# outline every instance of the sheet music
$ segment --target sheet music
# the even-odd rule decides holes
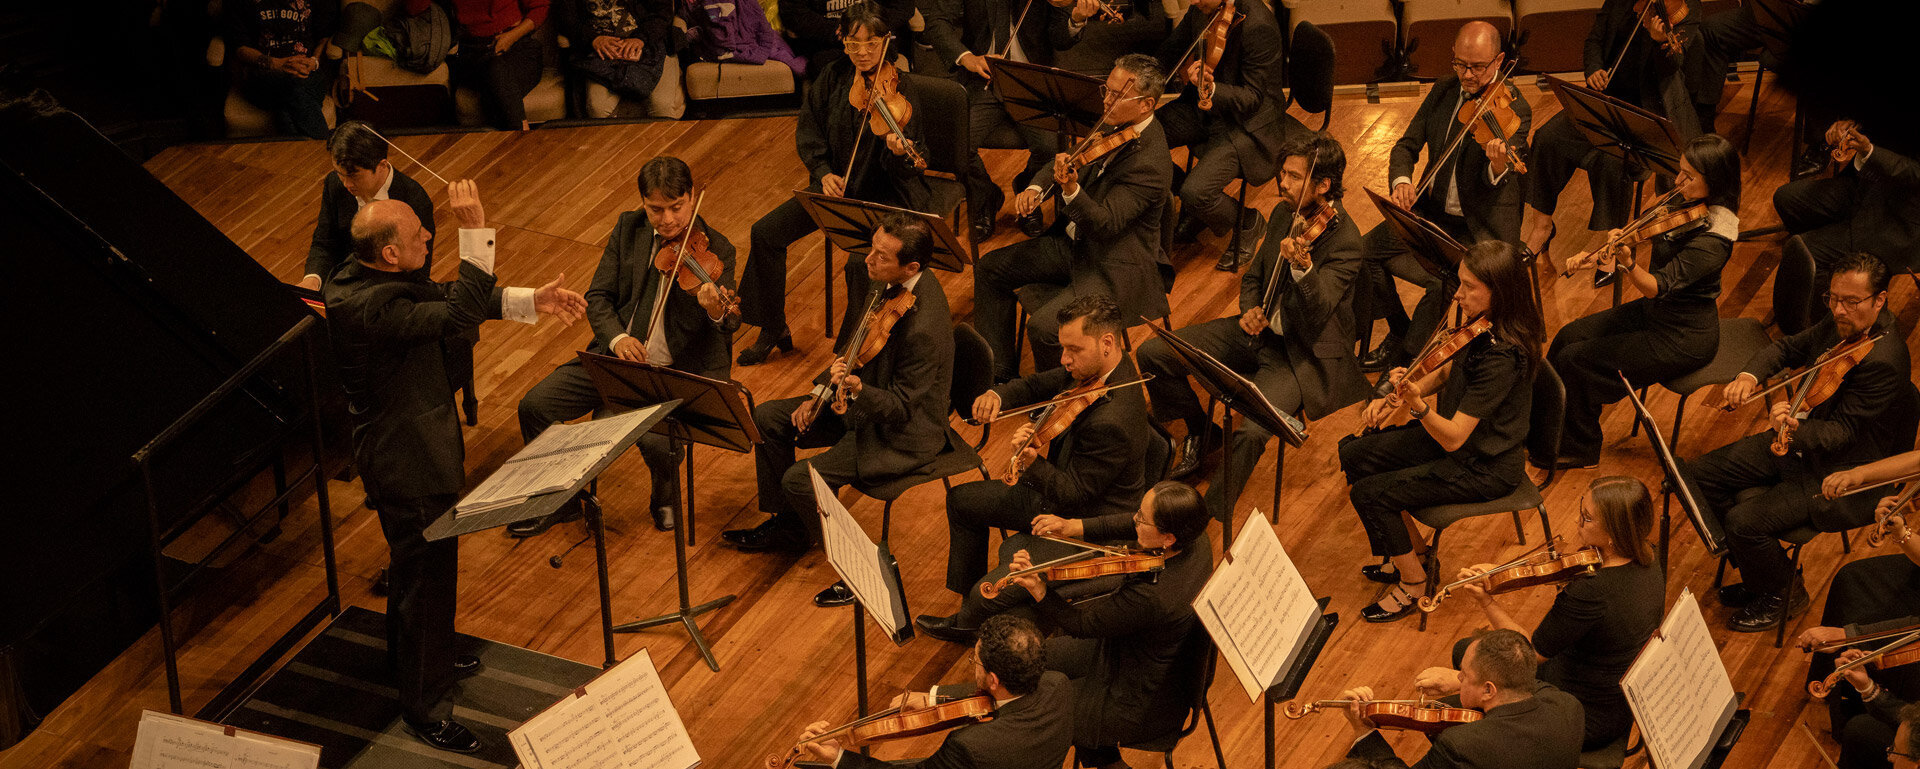
[[[1251,699],[1257,701],[1291,669],[1321,616],[1318,602],[1285,551],[1273,529],[1257,509],[1250,513],[1231,549],[1232,559],[1220,564],[1194,602],[1196,612]]]
[[[511,461],[570,451],[585,447],[599,446],[618,441],[636,424],[644,420],[657,409],[657,405],[632,410],[617,415],[598,418],[585,422],[555,425],[544,431],[518,453]]]
[[[195,719],[143,709],[130,765],[131,769],[317,769],[320,757],[319,746],[237,729],[230,736],[225,726]]]
[[[517,504],[533,496],[571,488],[605,456],[606,447],[619,441],[660,407],[652,406],[609,417],[572,424],[557,424],[550,427],[489,476],[455,506],[456,516],[476,514]]]
[[[656,671],[646,649],[606,671],[584,686],[584,695],[571,694],[508,734],[510,742],[524,769],[689,769],[702,762]]]
[[[1697,769],[1705,762],[1720,734],[1737,708],[1737,698],[1696,599],[1690,590],[1684,591],[1660,627],[1660,634],[1650,640],[1623,679],[1621,685],[1647,745],[1654,765],[1659,769]]]
[[[905,616],[896,616],[896,607],[902,604],[894,599],[894,590],[887,578],[879,546],[874,543],[845,508],[818,472],[810,466],[809,470],[816,500],[821,510],[824,545],[830,563],[875,621],[879,623],[890,637],[897,638],[906,621]]]

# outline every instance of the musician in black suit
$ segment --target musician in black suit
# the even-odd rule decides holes
[[[1182,328],[1177,335],[1249,378],[1284,416],[1303,411],[1309,420],[1317,420],[1366,397],[1367,386],[1354,355],[1350,287],[1362,264],[1360,234],[1340,201],[1346,160],[1338,142],[1326,135],[1302,133],[1287,141],[1278,177],[1282,201],[1275,210],[1268,236],[1240,281],[1239,315]],[[1186,427],[1182,456],[1170,475],[1177,477],[1193,472],[1206,450],[1207,417],[1186,378],[1187,370],[1166,342],[1156,337],[1142,344],[1137,355],[1143,372],[1155,377],[1148,385],[1157,421],[1184,420]],[[1210,482],[1209,505],[1216,518],[1232,508],[1272,434],[1248,419],[1231,437],[1233,478],[1225,477],[1225,468]],[[1330,206],[1335,218],[1316,238],[1307,243],[1292,236],[1296,207],[1311,219]],[[1280,256],[1282,248],[1304,250],[1309,260],[1305,268]]]
[[[983,146],[1000,147],[1023,143],[1028,151],[1026,167],[1014,177],[1013,189],[1024,189],[1057,150],[1055,135],[1048,131],[1015,123],[992,88],[991,58],[1046,64],[1052,61],[1054,52],[1077,45],[1087,20],[1097,12],[1096,0],[1080,0],[1064,10],[1042,0],[929,0],[924,6],[925,30],[921,41],[930,46],[937,62],[951,66],[950,76],[967,90],[970,152],[965,180],[974,244],[991,239],[1005,195],[991,177],[978,151]]]
[[[1285,111],[1282,52],[1284,36],[1272,10],[1263,2],[1238,2],[1235,12],[1242,20],[1230,27],[1217,65],[1210,74],[1201,72],[1207,43],[1198,41],[1226,0],[1190,0],[1189,8],[1162,43],[1157,55],[1161,66],[1184,83],[1180,97],[1158,110],[1170,147],[1188,147],[1196,158],[1179,189],[1183,219],[1206,227],[1218,236],[1239,227],[1239,246],[1222,252],[1216,268],[1230,272],[1252,257],[1265,224],[1258,211],[1240,206],[1225,190],[1234,179],[1244,179],[1246,184],[1259,186],[1274,178],[1276,157],[1290,132],[1305,128]],[[1207,96],[1208,106],[1202,109],[1200,96]]]
[[[641,209],[622,213],[607,242],[586,297],[588,319],[594,333],[588,352],[673,368],[717,380],[728,380],[731,367],[731,336],[740,323],[737,307],[730,306],[735,250],[725,236],[694,216],[696,206],[690,169],[678,157],[658,156],[643,165],[637,181],[642,197]],[[551,425],[599,411],[603,399],[577,356],[560,365],[521,399],[518,410],[523,441],[531,441]],[[649,510],[657,530],[673,530],[680,500],[678,474],[683,452],[664,435],[649,431],[636,443],[652,474]],[[654,266],[657,252],[675,253],[689,227],[696,227],[708,239],[708,250],[719,258],[722,269],[694,291],[684,290]],[[508,526],[510,536],[536,536],[558,522],[580,517],[584,500],[578,500],[547,516]]]
[[[1462,707],[1482,711],[1482,719],[1440,730],[1425,755],[1413,766],[1426,769],[1566,769],[1576,766],[1581,751],[1582,705],[1568,694],[1535,678],[1538,662],[1537,651],[1522,633],[1505,628],[1478,633],[1464,655],[1454,685]],[[1373,699],[1370,686],[1347,690],[1339,698],[1358,701],[1346,713],[1359,738],[1350,749],[1347,756],[1367,760],[1381,767],[1409,767],[1360,710],[1364,701]]]
[[[431,241],[435,231],[432,203],[420,184],[395,168],[388,158],[389,145],[364,122],[350,121],[338,126],[326,143],[333,169],[324,179],[319,213],[306,262],[306,273],[298,285],[311,290],[320,290],[322,283],[352,259],[353,249],[350,228],[354,216],[370,202],[392,198],[407,204],[419,219],[429,238],[428,255],[422,268],[423,274],[431,271]]]
[[[1807,330],[1775,342],[1754,355],[1725,390],[1725,402],[1736,405],[1755,395],[1763,380],[1792,368],[1808,366],[1838,347],[1843,353],[1877,336],[1886,335],[1843,375],[1833,393],[1815,406],[1779,400],[1769,408],[1771,429],[1743,438],[1686,463],[1684,468],[1711,523],[1723,529],[1730,562],[1741,571],[1743,582],[1719,589],[1721,604],[1740,609],[1727,622],[1737,632],[1763,631],[1804,610],[1810,602],[1776,536],[1806,524],[1823,531],[1845,531],[1872,521],[1873,498],[1869,494],[1830,500],[1815,499],[1825,475],[1911,450],[1919,408],[1914,402],[1908,348],[1893,315],[1886,311],[1887,270],[1879,260],[1863,254],[1842,260],[1835,267],[1826,297],[1832,316]],[[1769,449],[1781,428],[1792,431],[1787,456],[1777,456]],[[1740,494],[1751,488],[1763,492],[1748,499]]]
[[[328,325],[353,421],[354,458],[370,500],[375,504],[391,552],[388,642],[406,727],[436,749],[476,752],[481,744],[468,729],[451,718],[451,705],[444,700],[457,667],[470,672],[479,661],[453,659],[458,539],[424,540],[424,529],[454,504],[465,477],[463,447],[446,357],[459,336],[493,317],[533,323],[539,314],[557,315],[569,323],[583,315],[585,299],[553,282],[538,289],[496,287],[493,273],[495,230],[485,227],[484,211],[472,181],[460,181],[450,187],[451,204],[462,223],[460,279],[448,284],[432,284],[423,273],[429,235],[408,206],[397,201],[374,201],[356,215],[352,228],[356,260],[342,269],[326,287]]]
[[[915,709],[984,693],[992,697],[995,704],[991,720],[964,725],[948,733],[938,750],[922,760],[888,762],[841,750],[836,739],[807,744],[807,752],[827,765],[844,769],[1021,769],[1062,766],[1072,742],[1072,691],[1066,676],[1046,668],[1044,638],[1030,620],[1005,614],[988,620],[982,627],[971,657],[974,679],[971,683],[937,686],[933,691],[909,693],[894,698],[893,706]],[[802,736],[803,740],[827,730],[827,722],[816,722]]]
[[[1134,53],[1117,60],[1104,85],[1106,137],[1130,130],[1138,135],[1080,168],[1060,154],[1036,180],[1058,186],[1061,214],[1048,234],[997,249],[981,258],[974,268],[975,325],[994,351],[995,378],[1001,382],[1019,375],[1014,343],[1016,291],[1028,286],[1049,285],[1065,289],[1029,314],[1027,329],[1037,369],[1048,368],[1059,356],[1057,310],[1081,295],[1103,292],[1115,298],[1125,325],[1166,316],[1173,271],[1160,245],[1160,227],[1171,179],[1165,136],[1152,111],[1167,78],[1153,57]],[[1038,209],[1046,195],[1037,183],[1020,193],[1015,202],[1016,212],[1025,215]]]
[[[1585,44],[1584,65],[1587,87],[1669,119],[1682,142],[1703,133],[1688,92],[1683,69],[1688,50],[1698,55],[1699,21],[1702,16],[1699,0],[1684,0],[1690,13],[1679,25],[1669,30],[1658,13],[1636,14],[1634,0],[1604,0]],[[1545,254],[1554,232],[1553,216],[1559,197],[1576,170],[1586,169],[1592,200],[1589,229],[1599,232],[1622,226],[1633,216],[1630,181],[1646,170],[1627,167],[1619,157],[1597,150],[1575,126],[1565,110],[1548,120],[1534,137],[1527,184],[1523,242],[1533,254]],[[1676,42],[1656,42],[1656,37]]]
[[[1145,400],[1139,387],[1131,386],[1095,394],[1066,430],[1047,444],[1046,457],[1030,445],[1037,424],[1022,423],[1010,440],[1023,467],[1014,486],[1002,480],[1011,468],[1000,468],[1002,478],[971,482],[951,488],[946,499],[949,534],[947,589],[965,595],[988,570],[988,546],[992,528],[1024,532],[1038,515],[1083,518],[1133,510],[1147,487],[1145,455],[1150,437]],[[999,385],[980,396],[971,406],[975,421],[989,425],[1004,411],[1054,399],[1075,388],[1124,385],[1139,378],[1120,344],[1123,321],[1111,297],[1097,294],[1080,297],[1059,311],[1062,366]],[[925,618],[921,626],[940,625],[941,620]]]
[[[754,528],[723,531],[723,539],[746,551],[805,550],[818,535],[817,507],[808,468],[814,468],[834,490],[849,483],[880,484],[923,468],[947,443],[948,398],[953,374],[953,327],[946,296],[936,277],[923,270],[932,250],[932,235],[923,222],[902,213],[884,217],[875,231],[864,269],[872,274],[883,304],[908,291],[916,302],[895,324],[882,349],[863,366],[837,359],[807,395],[758,404],[753,413],[763,440],[755,449],[760,508],[772,517]],[[826,451],[796,463],[794,449],[828,447]],[[837,392],[845,396],[844,414],[830,408]],[[858,299],[863,308],[872,298]]]
[[[1464,24],[1453,42],[1453,75],[1439,79],[1429,91],[1400,139],[1393,146],[1389,159],[1390,197],[1466,245],[1493,239],[1518,245],[1522,179],[1509,160],[1526,157],[1531,108],[1511,82],[1499,83],[1513,98],[1511,108],[1521,121],[1509,142],[1495,138],[1482,145],[1457,118],[1459,111],[1492,89],[1507,65],[1498,30],[1483,20]],[[1366,259],[1377,261],[1376,302],[1385,307],[1390,332],[1365,362],[1364,370],[1377,371],[1405,364],[1427,341],[1440,322],[1453,284],[1451,276],[1437,275],[1423,265],[1389,225],[1383,222],[1365,234]],[[1393,276],[1422,288],[1423,294],[1409,319],[1393,286]],[[1423,177],[1413,173],[1424,149],[1428,167]]]
[[[920,170],[904,157],[911,146],[924,158],[927,150],[920,141],[922,121],[910,120],[902,128],[908,135],[904,139],[891,134],[884,139],[869,132],[867,115],[850,107],[849,93],[858,78],[876,71],[898,47],[873,0],[857,0],[841,13],[841,40],[849,56],[825,66],[806,89],[795,131],[796,150],[810,177],[808,191],[924,211],[930,196]],[[794,347],[786,317],[787,250],[795,242],[818,229],[798,201],[790,197],[751,225],[749,255],[739,284],[743,323],[759,328],[759,335],[735,360],[742,365],[758,365],[777,348],[791,351]],[[859,260],[849,258],[844,273],[848,304],[840,326],[843,332],[856,323],[860,298],[866,295],[871,282]],[[912,104],[916,93],[903,81],[899,93]]]
[[[1773,195],[1773,204],[1790,236],[1784,248],[1809,253],[1815,265],[1815,285],[1824,285],[1835,263],[1853,253],[1869,253],[1897,270],[1916,266],[1915,249],[1920,243],[1920,162],[1873,143],[1851,119],[1835,122],[1827,131],[1827,144],[1854,153],[1852,162],[1839,166],[1831,177],[1802,179],[1780,186]]]

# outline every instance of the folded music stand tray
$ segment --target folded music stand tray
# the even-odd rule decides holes
[[[690,600],[687,547],[695,532],[695,499],[694,446],[702,444],[745,454],[761,439],[752,416],[753,405],[750,393],[737,382],[715,380],[668,368],[583,351],[577,354],[609,410],[619,411],[668,400],[680,403],[674,413],[653,428],[686,448],[683,460],[685,471],[683,514],[674,534],[679,606],[675,612],[612,627],[613,632],[633,632],[678,621],[685,627],[711,670],[720,670],[710,646],[694,619],[699,615],[722,607],[736,599],[732,593],[694,606]]]
[[[1320,613],[1316,617],[1307,642],[1294,664],[1281,679],[1266,690],[1263,697],[1265,746],[1265,769],[1274,769],[1277,743],[1275,711],[1278,704],[1293,699],[1298,693],[1306,676],[1322,652],[1326,643],[1339,621],[1339,614],[1327,612],[1331,597],[1317,598]]]
[[[962,246],[944,218],[927,213],[844,197],[838,197],[802,190],[794,190],[793,196],[827,239],[830,245],[847,252],[850,259],[870,252],[872,236],[882,216],[891,213],[905,214],[923,222],[932,234],[933,250],[925,267],[958,273],[972,262],[971,252]],[[823,307],[826,335],[831,338],[835,332],[830,263]],[[849,302],[859,301],[858,297],[848,297]]]
[[[1670,504],[1678,496],[1684,511],[1710,555],[1719,556],[1726,552],[1725,534],[1717,520],[1705,514],[1692,491],[1668,442],[1660,432],[1658,424],[1623,373],[1616,372],[1624,384],[1637,416],[1661,465],[1664,475],[1661,516],[1661,531],[1658,547],[1659,559],[1664,573],[1667,567],[1671,527]]]
[[[1401,206],[1390,198],[1379,194],[1368,188],[1363,189],[1383,216],[1386,223],[1407,246],[1418,262],[1432,274],[1443,281],[1449,281],[1455,277],[1459,263],[1464,259],[1468,249],[1451,235],[1411,210]]]
[[[1678,174],[1682,142],[1670,121],[1649,111],[1600,92],[1547,74],[1547,79],[1574,127],[1599,151],[1621,159],[1633,177],[1635,209],[1639,205],[1646,178],[1630,172],[1637,167],[1670,177]],[[1616,281],[1621,270],[1608,273],[1595,273],[1593,284],[1596,289]],[[1616,305],[1621,297],[1616,293]]]
[[[1070,138],[1088,135],[1104,115],[1104,102],[1099,92],[1105,81],[1100,78],[1044,65],[996,58],[990,60],[992,78],[989,83],[992,90],[1005,106],[1009,116],[1015,123],[1056,133],[1063,147]]]

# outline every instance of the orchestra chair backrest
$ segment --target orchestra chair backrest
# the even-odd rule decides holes
[[[1152,426],[1149,432],[1148,441],[1144,456],[1146,481],[1148,487],[1167,479],[1167,475],[1171,465],[1172,453],[1171,438],[1156,426]]]
[[[1180,742],[1197,729],[1203,717],[1211,724],[1207,695],[1216,671],[1215,646],[1203,623],[1195,617],[1177,653],[1153,707],[1144,715],[1139,734],[1146,738],[1138,742],[1122,742],[1122,748],[1162,753],[1171,767],[1171,753]],[[1218,737],[1215,733],[1216,751]]]
[[[1783,243],[1779,266],[1774,277],[1773,299],[1776,323],[1783,335],[1791,335],[1812,326],[1816,318],[1815,297],[1827,288],[1814,285],[1816,267],[1812,256],[1802,236],[1793,235]]]
[[[971,151],[967,96],[964,88],[956,82],[943,77],[903,73],[901,80],[914,98],[915,112],[911,122],[920,122],[927,150],[928,170],[957,175],[964,172]]]
[[[1288,60],[1288,70],[1291,88],[1290,97],[1293,103],[1310,113],[1322,114],[1323,118],[1320,130],[1325,131],[1330,121],[1334,82],[1335,45],[1331,37],[1311,22],[1303,21],[1294,26]]]
[[[964,418],[972,414],[972,403],[992,386],[993,351],[985,339],[970,323],[955,324],[953,331],[954,347],[954,364],[950,395],[951,406],[954,413]]]
[[[1541,359],[1532,384],[1532,400],[1526,449],[1536,465],[1552,469],[1556,463],[1562,440],[1564,415],[1566,404],[1566,391],[1563,380],[1546,360]],[[1545,486],[1551,479],[1551,470],[1547,481],[1540,485]]]

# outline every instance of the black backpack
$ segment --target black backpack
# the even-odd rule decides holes
[[[386,34],[395,46],[395,62],[400,68],[423,74],[432,73],[445,61],[453,44],[451,18],[438,2],[431,2],[425,12],[410,16],[401,15],[389,21],[385,28]]]

